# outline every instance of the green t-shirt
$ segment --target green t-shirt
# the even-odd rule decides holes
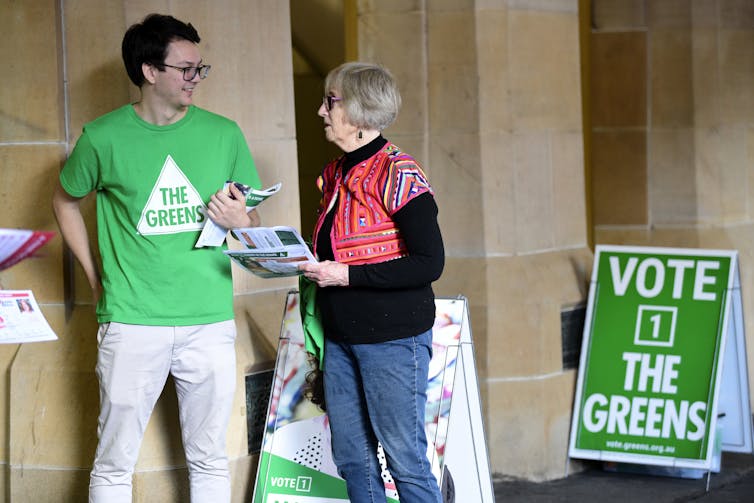
[[[210,196],[230,180],[260,188],[260,181],[242,131],[234,121],[193,106],[179,122],[165,126],[153,125],[141,119],[129,104],[86,124],[83,132],[60,175],[62,187],[73,197],[82,197],[94,190],[97,195],[97,226],[104,292],[96,309],[99,323],[114,321],[131,324],[177,326],[211,323],[233,318],[230,262],[219,247],[193,248],[207,218],[207,206]]]

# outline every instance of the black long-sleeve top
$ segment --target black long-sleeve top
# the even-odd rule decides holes
[[[430,284],[441,276],[444,265],[444,247],[437,219],[438,209],[431,193],[424,193],[414,198],[392,216],[409,253],[406,257],[374,264],[349,265],[349,286],[318,288],[317,299],[326,335],[330,339],[354,344],[383,342],[417,335],[431,328],[435,317],[434,293]],[[344,177],[353,166],[377,153],[388,142],[380,136],[368,144],[343,156],[342,168]],[[316,250],[319,260],[334,260],[330,236],[334,215],[331,209],[319,231]]]

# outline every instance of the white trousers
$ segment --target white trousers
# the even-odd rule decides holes
[[[230,480],[226,447],[226,434],[234,396],[236,379],[235,341],[236,331],[234,320],[205,325],[174,327],[130,325],[113,322],[101,325],[98,335],[98,357],[96,371],[100,386],[100,412],[98,426],[99,441],[90,478],[89,503],[132,503],[132,476],[148,420],[170,374],[174,377],[178,402],[183,444],[188,468],[192,503],[224,503],[230,501]]]

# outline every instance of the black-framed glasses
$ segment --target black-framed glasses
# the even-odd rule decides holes
[[[330,112],[335,102],[343,100],[341,99],[343,98],[330,95],[325,95],[323,98],[323,103],[328,113],[329,112]]]
[[[180,70],[183,72],[183,80],[190,81],[194,79],[198,74],[201,79],[205,79],[208,75],[212,65],[203,65],[196,67],[179,67],[162,63],[159,65],[172,68]]]

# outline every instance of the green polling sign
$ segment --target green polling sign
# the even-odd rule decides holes
[[[717,397],[737,259],[736,251],[609,246],[597,246],[587,309],[575,400],[569,452],[570,457],[680,467],[710,469],[717,411]]]

